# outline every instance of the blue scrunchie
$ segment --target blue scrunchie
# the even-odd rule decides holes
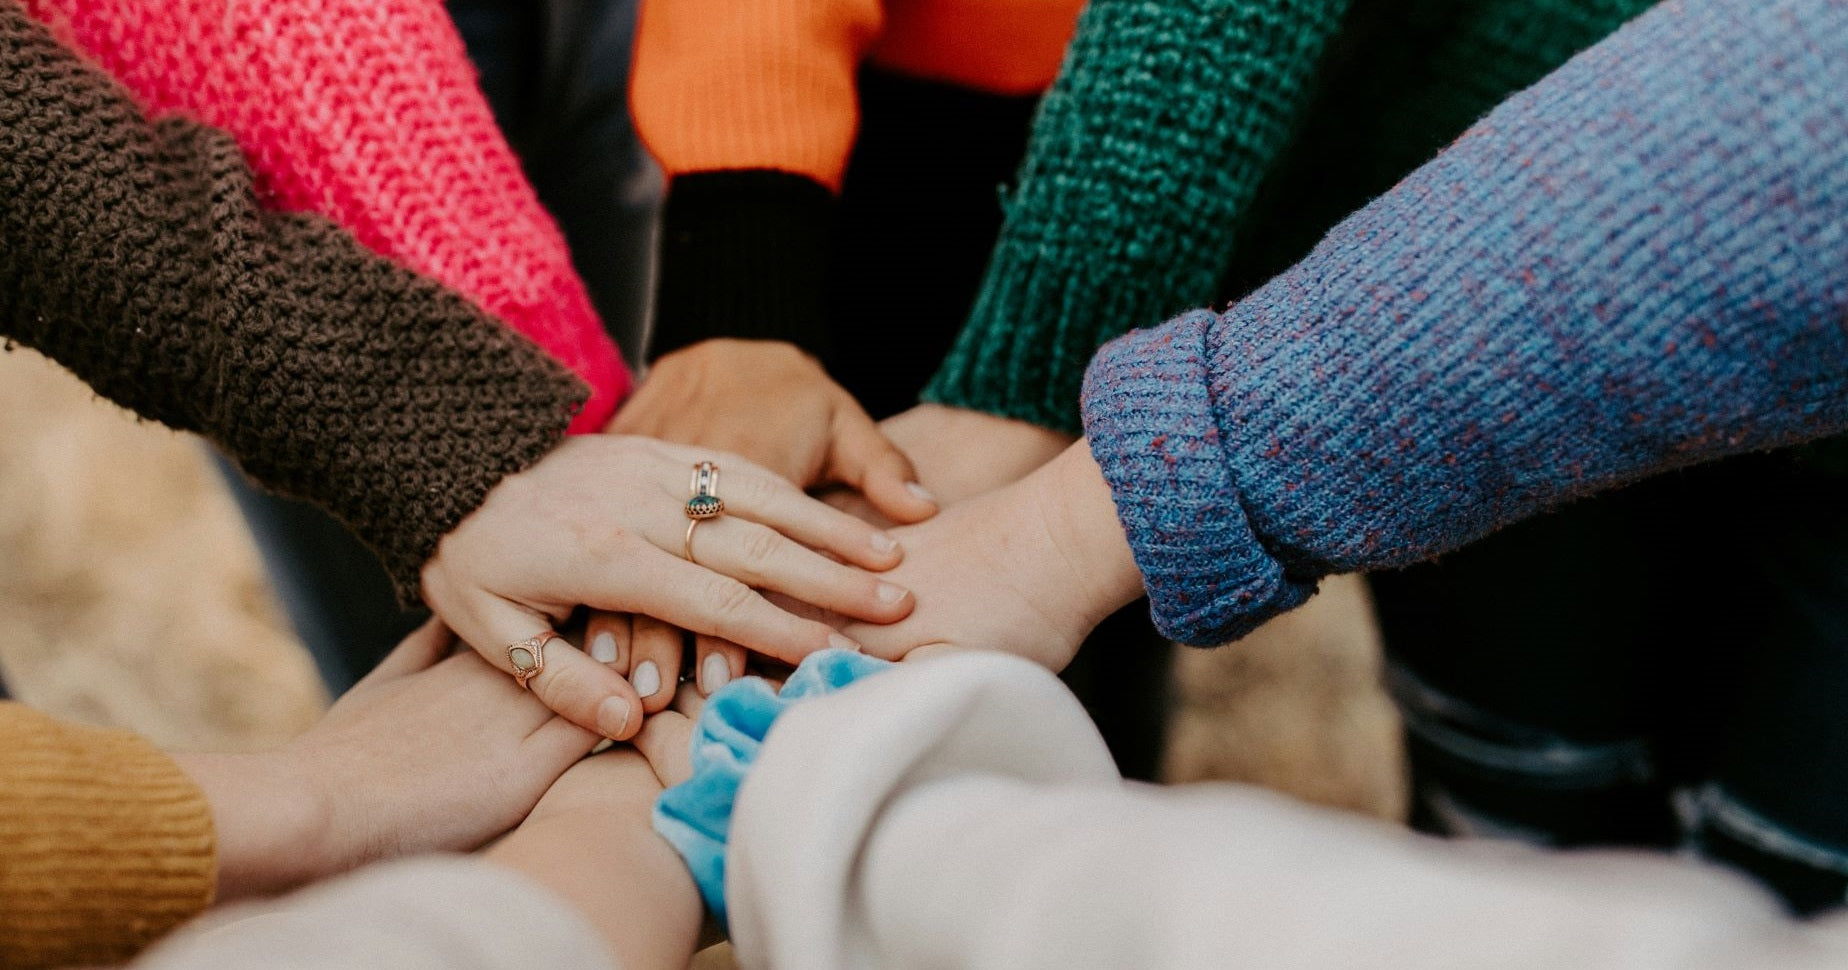
[[[690,739],[692,776],[661,794],[653,812],[653,828],[676,848],[688,866],[704,900],[721,925],[726,925],[727,911],[724,897],[725,857],[732,814],[739,787],[756,760],[772,724],[787,707],[800,700],[830,694],[866,676],[891,667],[891,662],[852,652],[834,649],[814,653],[803,661],[778,693],[766,680],[754,677],[738,680],[714,693],[707,701]]]

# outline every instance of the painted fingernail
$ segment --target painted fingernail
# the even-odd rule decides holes
[[[829,635],[828,641],[831,648],[857,653],[863,652],[863,647],[856,642],[837,632]]]
[[[729,665],[722,655],[714,653],[709,655],[702,663],[702,686],[705,693],[710,695],[726,685],[731,678]]]
[[[907,590],[892,584],[881,582],[876,586],[876,596],[882,603],[891,604],[899,602],[908,594]]]
[[[607,664],[617,661],[617,645],[612,633],[605,631],[597,634],[592,640],[590,653],[592,658],[598,662]]]
[[[906,487],[914,496],[924,501],[934,504],[937,502],[934,495],[920,484],[915,482],[909,482]]]
[[[653,697],[659,690],[661,686],[661,680],[658,667],[653,661],[645,661],[636,667],[631,676],[631,684],[641,698]]]
[[[623,697],[613,696],[603,701],[597,711],[597,729],[608,738],[617,739],[626,731],[631,715],[631,706]]]
[[[890,552],[898,547],[898,541],[886,532],[875,532],[871,539],[871,545],[874,550],[881,553]]]

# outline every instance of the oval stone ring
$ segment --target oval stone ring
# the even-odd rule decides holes
[[[716,493],[719,476],[719,468],[714,462],[702,461],[694,466],[690,487],[691,496],[684,506],[685,513],[690,520],[684,537],[683,548],[685,558],[690,562],[694,561],[692,542],[695,530],[701,521],[718,516],[724,511],[724,503]]]
[[[555,632],[548,630],[533,637],[510,644],[507,648],[507,655],[515,679],[521,688],[530,690],[528,682],[544,670],[544,645],[551,640],[562,638]]]

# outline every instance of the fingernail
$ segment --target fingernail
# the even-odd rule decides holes
[[[702,686],[705,693],[710,695],[726,685],[731,678],[729,665],[722,655],[714,653],[709,655],[702,663]]]
[[[936,500],[933,494],[919,483],[911,482],[905,486],[914,496],[924,501],[936,504]]]
[[[618,738],[625,732],[631,716],[631,705],[624,699],[618,696],[612,696],[603,701],[597,710],[597,723],[599,731],[607,737],[614,739]]]
[[[593,639],[590,652],[592,659],[605,664],[612,663],[617,660],[617,646],[613,634],[606,631],[598,633]]]
[[[644,661],[633,671],[630,682],[641,698],[653,697],[659,690],[661,686],[661,679],[657,665],[652,661]]]
[[[863,648],[856,642],[837,632],[829,635],[828,641],[831,648],[857,653],[863,652]]]
[[[890,552],[898,547],[898,541],[886,532],[875,532],[871,539],[871,545],[874,550],[881,553]]]
[[[883,603],[890,604],[899,602],[906,596],[908,591],[893,584],[881,582],[877,585],[876,596]]]

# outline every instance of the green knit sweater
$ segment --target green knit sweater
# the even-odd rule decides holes
[[[1079,389],[1087,362],[1102,342],[1222,297],[1222,280],[1242,289],[1298,257],[1340,217],[1414,167],[1487,110],[1651,5],[1652,0],[1353,0],[1292,0],[1092,0],[1082,16],[1061,75],[1042,104],[1017,184],[1005,200],[1006,219],[972,315],[924,398],[1077,433]]]

